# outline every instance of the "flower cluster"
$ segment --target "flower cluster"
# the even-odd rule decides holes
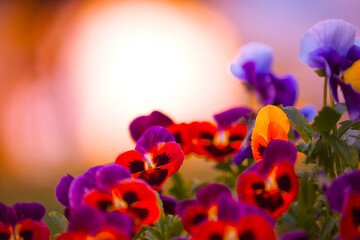
[[[360,44],[353,26],[341,20],[329,20],[318,23],[305,34],[300,43],[300,59],[311,67],[316,69],[317,74],[324,78],[324,106],[318,113],[312,105],[298,109],[294,107],[297,96],[297,82],[293,76],[278,77],[272,70],[273,53],[270,47],[260,43],[249,43],[242,47],[239,57],[231,66],[231,72],[245,83],[251,94],[255,94],[262,105],[257,111],[247,107],[236,107],[214,115],[214,122],[203,122],[177,123],[159,111],[134,119],[129,126],[131,136],[136,143],[134,150],[124,151],[109,164],[92,167],[76,177],[69,174],[61,178],[56,187],[55,194],[59,203],[64,206],[64,215],[58,213],[50,215],[62,230],[53,237],[60,240],[85,240],[89,239],[110,240],[150,239],[205,240],[284,240],[337,239],[349,240],[360,239],[360,173],[359,166],[360,144]],[[40,203],[18,203],[10,207],[0,203],[0,240],[50,240],[50,231],[42,220],[46,210]],[[181,167],[184,161],[191,161],[192,153],[200,158],[213,160],[207,162],[220,172],[219,182],[211,183],[183,179]],[[338,86],[342,91],[346,103],[339,103]],[[345,112],[349,114],[350,120],[339,122]],[[295,165],[302,165],[302,171],[296,170]],[[327,97],[328,83],[330,100],[328,106]]]

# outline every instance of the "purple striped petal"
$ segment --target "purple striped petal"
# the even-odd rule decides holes
[[[298,85],[297,81],[294,76],[290,75],[288,75],[284,77],[278,77],[274,75],[270,75],[272,76],[273,83],[275,87],[275,92],[276,92],[274,101],[273,101],[272,105],[278,105],[282,104],[284,106],[293,106],[295,103],[297,99],[298,93]]]
[[[324,66],[319,65],[319,59],[320,53],[312,54],[320,49],[331,49],[341,56],[345,56],[350,48],[354,45],[355,41],[356,31],[355,27],[348,23],[342,20],[334,19],[323,21],[318,23],[308,30],[308,31],[302,38],[300,46],[300,51],[299,58],[305,63],[314,68],[324,69]]]
[[[98,171],[96,173],[95,178],[96,186],[101,189],[105,191],[109,190],[118,183],[122,180],[126,178],[130,178],[131,176],[129,170],[122,166],[118,164],[111,164],[105,166]]]
[[[0,222],[2,222],[6,224],[7,225],[11,224],[15,224],[13,220],[13,209],[0,202]]]
[[[271,140],[267,146],[264,152],[261,168],[261,173],[264,174],[268,172],[274,165],[279,163],[283,161],[288,161],[293,165],[295,164],[297,156],[297,149],[294,144],[288,141],[278,140]]]
[[[85,206],[80,208],[74,213],[72,217],[72,221],[69,223],[68,230],[70,232],[74,232],[81,231],[92,234],[96,233],[101,226],[101,224],[104,220],[104,215],[100,212],[94,208]]]
[[[223,221],[227,221],[236,224],[244,215],[244,210],[241,206],[239,202],[234,200],[231,196],[225,195],[220,195],[218,199],[218,216],[219,220]]]
[[[56,197],[59,203],[66,207],[69,207],[69,199],[68,194],[69,196],[69,191],[70,185],[74,179],[74,177],[68,174],[67,175],[67,176],[62,177],[56,187],[55,192]]]
[[[175,137],[168,131],[164,128],[159,126],[154,126],[149,128],[148,128],[142,136],[138,141],[135,147],[135,149],[143,155],[150,152],[153,148],[157,146],[158,144],[171,141],[175,143]]]
[[[327,190],[326,193],[328,200],[330,208],[333,210],[341,213],[343,209],[344,205],[344,200],[348,194],[360,194],[360,170],[353,170],[353,171],[340,175],[339,177],[333,180],[330,186]]]
[[[96,183],[95,178],[96,172],[100,170],[103,166],[98,166],[91,168],[86,172],[82,175],[78,176],[75,178],[70,186],[69,191],[69,202],[71,207],[74,208],[78,208],[82,203],[83,197],[86,193],[95,188],[96,188]]]
[[[131,236],[133,231],[133,221],[131,217],[126,214],[115,211],[116,212],[111,212],[106,214],[105,222],[104,225],[114,227],[112,228],[124,230]]]
[[[17,203],[12,206],[13,209],[17,218],[17,221],[21,221],[29,218],[34,220],[37,221],[41,221],[41,220],[44,216],[46,211],[45,207],[39,203],[33,202],[35,203]]]
[[[246,121],[250,120],[249,119],[249,114],[254,113],[252,112],[254,111],[249,108],[245,107],[236,107],[238,108],[233,108],[223,112],[214,115],[214,118],[218,126],[218,130],[223,130],[228,128],[239,121],[242,117]]]
[[[135,142],[139,139],[148,128],[152,126],[159,126],[166,127],[171,125],[174,123],[169,117],[162,113],[158,111],[153,111],[150,115],[146,116],[141,116],[133,120],[130,124],[129,128],[131,136]]]
[[[205,206],[209,206],[216,202],[218,197],[221,195],[233,196],[232,195],[230,190],[226,185],[215,183],[211,183],[213,184],[208,184],[199,189],[199,190],[196,195],[197,200],[203,205]]]

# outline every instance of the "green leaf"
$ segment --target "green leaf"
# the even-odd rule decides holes
[[[315,118],[312,127],[320,133],[330,133],[330,131],[334,128],[341,117],[342,114],[336,110],[332,108],[328,107],[324,107],[318,114]]]
[[[296,108],[288,106],[289,107],[282,107],[282,109],[286,114],[290,121],[292,125],[306,143],[313,137],[313,131],[308,121]]]
[[[52,211],[49,213],[48,214],[53,222],[63,231],[65,232],[67,229],[68,223],[69,223],[65,216],[60,213],[56,211]]]
[[[349,130],[350,129],[356,130],[360,130],[360,121],[352,122],[354,121],[347,120],[340,123],[340,125],[341,125],[338,130],[338,132],[337,134],[339,138],[341,138],[345,132]]]
[[[332,218],[327,218],[324,223],[322,227],[321,228],[319,240],[322,240],[329,239],[329,235],[335,226],[335,220]]]
[[[350,146],[343,141],[332,135],[326,134],[324,134],[323,137],[332,147],[334,149],[335,153],[339,154],[343,160],[347,162],[352,168],[355,168],[357,166],[358,162],[357,154],[353,147]]]

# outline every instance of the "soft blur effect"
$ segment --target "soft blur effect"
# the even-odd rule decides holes
[[[128,125],[135,117],[159,110],[170,116],[177,122],[187,122],[195,120],[212,120],[212,115],[232,107],[249,104],[249,96],[238,80],[230,74],[229,66],[242,44],[252,41],[260,41],[273,47],[275,54],[274,71],[279,74],[292,73],[299,79],[300,93],[297,106],[313,103],[319,110],[322,99],[322,82],[309,67],[298,60],[299,43],[302,35],[313,25],[319,21],[330,18],[342,18],[360,29],[360,2],[356,0],[309,0],[297,1],[279,0],[179,1],[132,0],[122,1],[61,1],[35,0],[31,1],[0,1],[0,8],[0,183],[0,201],[10,204],[20,201],[39,201],[51,209],[61,209],[53,196],[56,183],[66,173],[77,175],[93,165],[112,162],[118,154],[134,147],[128,131]],[[193,162],[186,162],[184,168],[196,175],[202,171],[195,171]]]

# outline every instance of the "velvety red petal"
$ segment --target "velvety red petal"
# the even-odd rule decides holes
[[[360,195],[356,194],[350,194],[347,199],[346,204],[343,210],[340,222],[340,234],[342,239],[344,240],[360,238]]]
[[[232,239],[238,239],[238,236],[236,227],[232,224],[227,222],[217,221],[209,221],[211,222],[207,222],[203,223],[197,228],[192,237],[191,240],[213,240]]]
[[[269,175],[263,177],[254,172],[249,171],[242,174],[239,178],[237,188],[238,198],[249,204],[258,206],[262,208],[274,218],[277,218],[288,209],[293,200],[297,197],[299,186],[298,179],[290,162],[284,162],[279,165],[275,165]]]
[[[174,135],[177,144],[178,143],[179,144],[185,156],[193,152],[194,151],[193,148],[192,140],[191,136],[192,136],[191,128],[189,128],[190,124],[182,123],[180,124],[173,124],[167,127],[166,129],[171,133]]]
[[[171,175],[177,172],[182,164],[183,163],[184,155],[179,145],[179,144],[172,142],[168,142],[157,145],[157,147],[152,150],[151,154],[151,158],[154,165],[154,166],[159,167],[169,164],[172,164],[173,166],[172,172],[169,174]]]
[[[185,209],[182,214],[181,217],[184,229],[189,233],[192,234],[195,228],[201,224],[203,222],[208,220],[208,208],[201,205],[191,205]]]
[[[275,240],[276,236],[273,228],[269,225],[267,221],[261,217],[254,215],[249,215],[249,216],[242,218],[236,225],[237,230],[238,234],[240,240],[242,239],[261,240],[265,239],[268,240]]]
[[[146,162],[146,161],[143,157],[138,151],[134,150],[130,150],[119,155],[115,161],[115,163],[123,166],[130,170],[131,173],[137,173],[143,171],[147,169]]]
[[[115,198],[118,198],[122,201],[126,202],[128,208],[117,209],[128,214],[136,221],[143,224],[152,224],[157,221],[160,215],[160,209],[157,202],[157,198],[154,191],[144,182],[140,180],[124,180],[112,189],[112,192]]]
[[[170,175],[173,171],[174,166],[172,164],[168,164],[156,168],[141,172],[130,175],[135,179],[141,179],[145,181],[150,185],[152,186],[155,191],[159,191]]]
[[[31,219],[27,219],[23,221],[18,223],[14,228],[14,234],[24,238],[25,239],[39,239],[46,240],[50,239],[50,232],[47,226],[44,222],[40,221],[36,221]],[[31,236],[33,238],[28,238]]]
[[[13,234],[12,229],[10,225],[7,225],[0,221],[0,236],[3,236],[5,240],[6,239],[10,239],[10,236],[14,235]]]
[[[111,194],[109,193],[96,190],[93,190],[85,194],[83,201],[84,204],[87,204],[97,208],[103,211],[110,211],[113,207],[113,199]]]

